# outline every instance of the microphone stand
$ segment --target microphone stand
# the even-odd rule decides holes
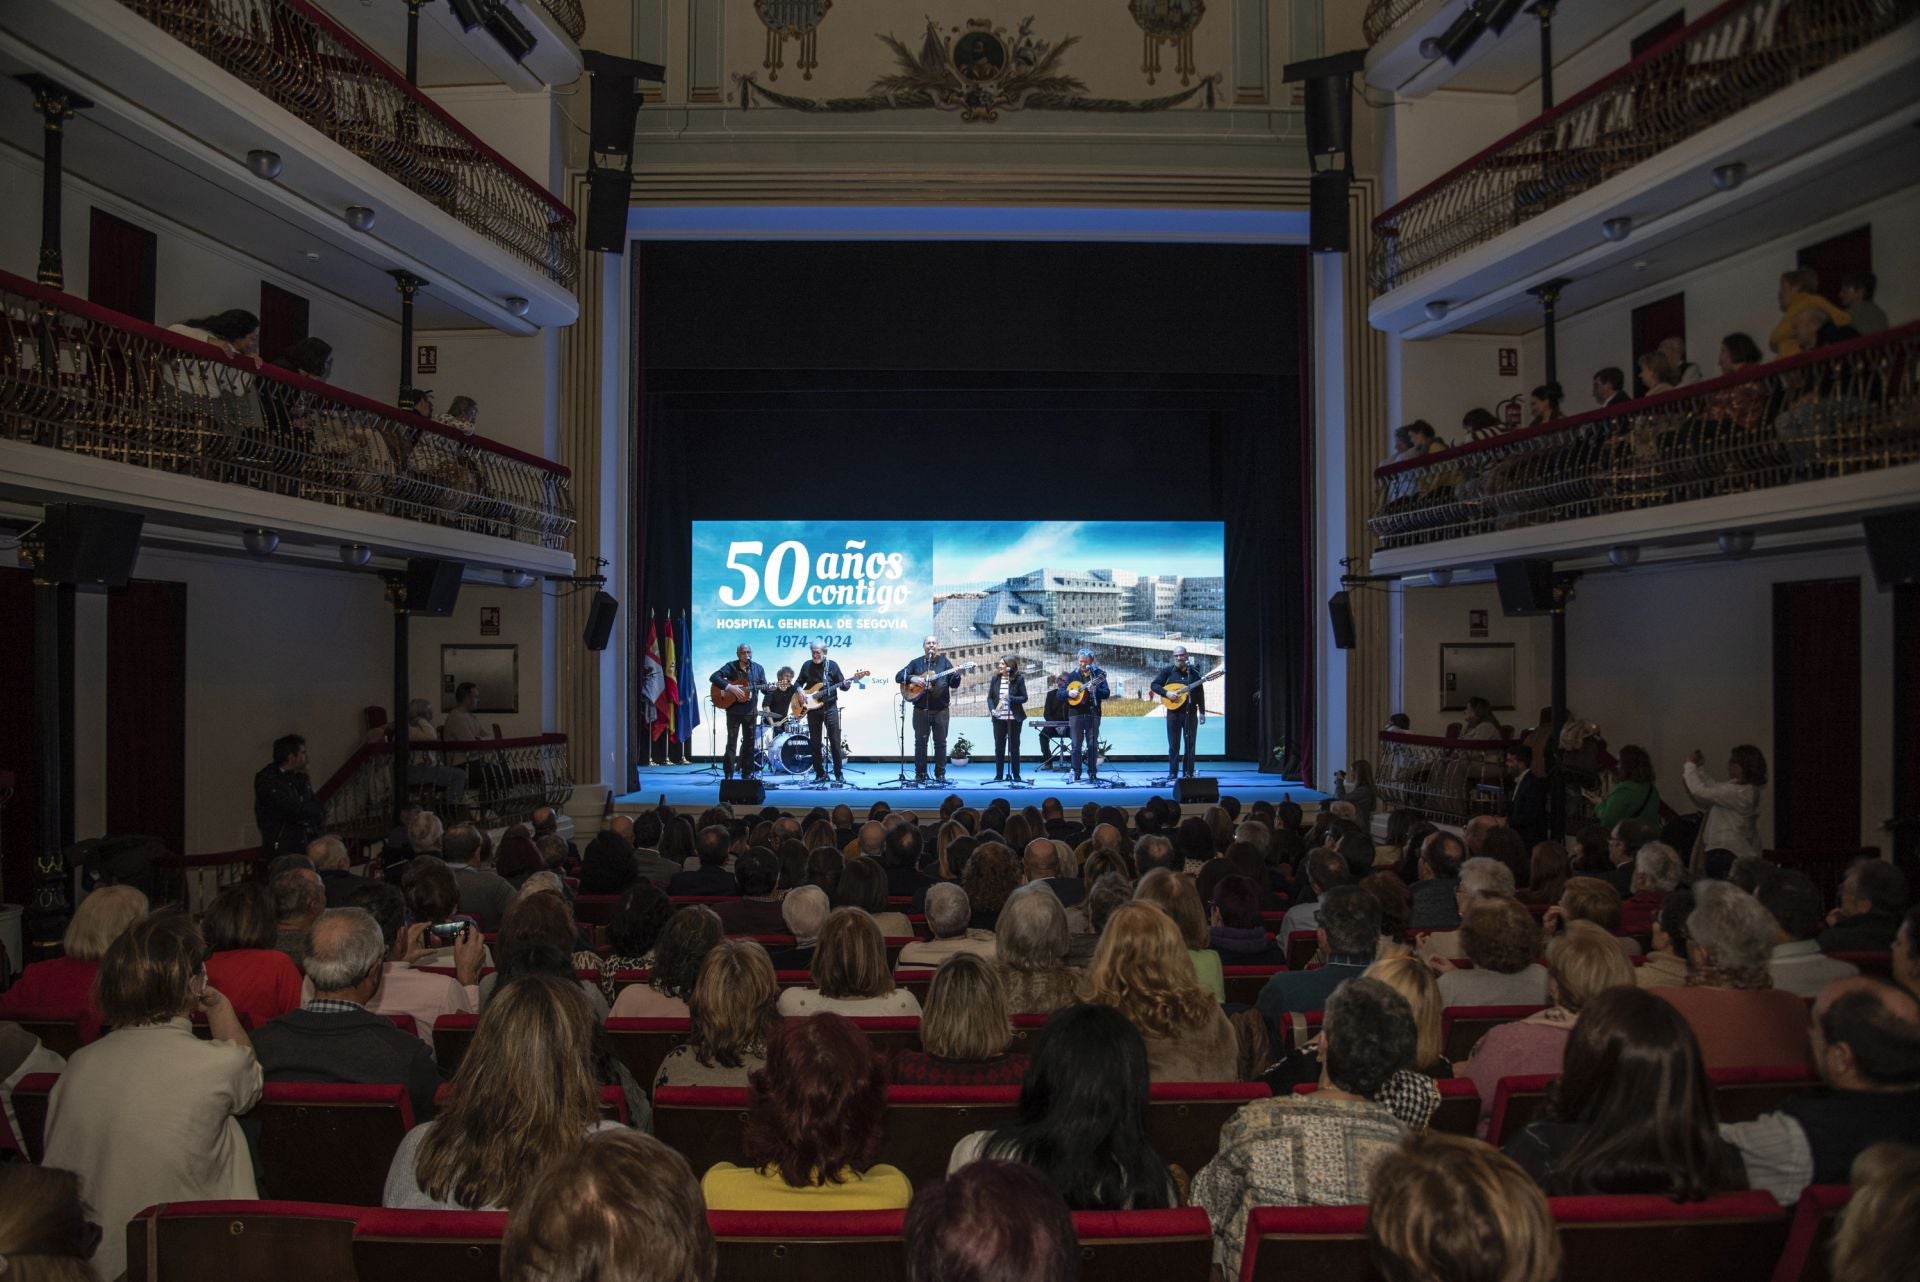
[[[904,789],[912,786],[912,781],[905,771],[905,736],[907,700],[896,690],[897,752],[898,771],[895,780],[880,786],[898,789]]]

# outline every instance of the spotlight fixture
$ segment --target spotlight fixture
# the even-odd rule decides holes
[[[242,532],[242,544],[248,552],[260,556],[270,555],[276,551],[281,541],[277,531],[265,528],[256,527],[247,529]]]
[[[1489,29],[1497,36],[1501,35],[1531,0],[1479,0],[1478,6]]]
[[[282,156],[274,151],[262,149],[253,149],[246,153],[245,163],[250,172],[260,179],[271,180],[278,178],[283,168]]]
[[[1754,545],[1755,539],[1754,534],[1748,530],[1735,530],[1721,533],[1717,541],[1721,552],[1725,555],[1731,557],[1741,556],[1750,551]]]
[[[504,308],[514,317],[524,317],[529,310],[530,304],[527,298],[516,296],[511,296],[503,299]]]
[[[1448,566],[1430,571],[1428,575],[1429,581],[1434,587],[1446,587],[1452,583],[1454,576],[1454,570]]]
[[[339,547],[338,552],[341,562],[349,568],[362,568],[370,563],[373,553],[371,547],[363,544],[346,544]]]
[[[1424,308],[1424,312],[1428,320],[1437,322],[1445,317],[1450,309],[1450,303],[1446,300],[1434,300],[1427,303]]]
[[[1629,568],[1640,562],[1641,550],[1637,545],[1623,545],[1612,546],[1608,551],[1608,559],[1615,567],[1623,569]]]
[[[485,14],[481,5],[474,0],[449,0],[449,9],[464,32],[470,32],[484,20]]]
[[[360,205],[349,205],[344,212],[345,221],[352,229],[359,232],[369,232],[375,224],[376,214],[373,209]]]
[[[1719,191],[1731,191],[1741,186],[1747,176],[1747,165],[1743,162],[1736,161],[1716,166],[1711,172],[1711,181],[1714,188]]]
[[[1603,236],[1610,242],[1620,242],[1627,238],[1633,230],[1633,222],[1631,217],[1623,215],[1606,219],[1602,225]]]
[[[523,570],[513,569],[506,569],[501,572],[502,581],[507,588],[522,589],[531,586],[535,581],[535,576]]]
[[[1477,39],[1483,34],[1487,25],[1476,6],[1470,6],[1463,10],[1440,36],[1422,40],[1419,47],[1420,54],[1431,61],[1444,56],[1450,63],[1457,64]]]

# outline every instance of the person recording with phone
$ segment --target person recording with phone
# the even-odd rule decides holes
[[[1027,698],[1027,688],[1016,655],[1008,655],[999,660],[995,675],[989,679],[988,701],[995,739],[995,782],[1009,778],[1020,782],[1020,741]]]
[[[911,661],[896,674],[895,681],[905,687],[918,678],[925,684],[913,701],[913,721],[915,744],[915,783],[927,783],[927,752],[929,736],[934,740],[934,779],[942,781],[946,779],[947,747],[951,694],[962,678],[950,660],[941,654],[938,638],[930,634],[923,640],[923,655]]]
[[[827,657],[826,646],[815,641],[810,648],[811,660],[802,664],[797,677],[798,684],[803,689],[819,686],[818,697],[822,706],[808,709],[806,714],[815,781],[826,783],[830,769],[834,781],[844,783],[841,743],[841,723],[837,695],[851,684],[835,661]],[[822,732],[824,728],[831,757],[822,755]]]
[[[735,662],[722,667],[709,677],[716,702],[724,695],[734,700],[724,708],[726,727],[726,744],[723,760],[723,778],[732,779],[737,761],[741,778],[750,779],[755,775],[754,738],[760,694],[767,684],[764,667],[752,661],[752,647],[743,643],[737,647]]]
[[[1068,694],[1071,747],[1071,782],[1080,782],[1083,759],[1090,782],[1098,782],[1099,752],[1099,731],[1102,701],[1111,695],[1106,673],[1094,663],[1094,652],[1084,647],[1078,653],[1077,667],[1069,673]],[[1073,702],[1077,692],[1080,702]]]

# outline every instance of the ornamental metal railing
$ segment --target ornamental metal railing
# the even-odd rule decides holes
[[[1503,757],[1507,748],[1520,741],[1441,738],[1380,731],[1375,771],[1376,790],[1393,808],[1415,810],[1438,822],[1459,824],[1478,814],[1505,815],[1509,806]]]
[[[1635,59],[1457,166],[1374,218],[1370,282],[1381,295],[1620,174],[1880,38],[1920,12],[1920,0],[1728,0]]]
[[[569,470],[555,463],[275,367],[227,356],[214,347],[0,271],[0,438],[176,474],[553,548],[564,547],[574,526]]]
[[[1363,33],[1366,43],[1370,46],[1377,43],[1386,33],[1406,19],[1425,0],[1369,0],[1363,21]]]
[[[1920,321],[1645,398],[1376,468],[1376,500],[1368,525],[1381,548],[1398,548],[1528,526],[1643,509],[1920,463]]]
[[[576,43],[583,37],[586,27],[586,17],[580,0],[537,0],[540,4]]]
[[[579,269],[571,208],[465,128],[345,28],[307,0],[119,0],[125,6],[423,198],[570,289]]]

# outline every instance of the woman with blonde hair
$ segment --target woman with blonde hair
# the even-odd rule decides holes
[[[1082,975],[1066,963],[1071,941],[1065,911],[1056,895],[1046,886],[1034,885],[1018,889],[1008,900],[995,925],[995,963],[1007,994],[1008,1007],[1011,1014],[1047,1014],[1073,1003]]]
[[[1832,1243],[1831,1270],[1832,1282],[1909,1282],[1920,1277],[1920,1147],[1883,1142],[1863,1150],[1850,1168],[1853,1193]]]
[[[1085,984],[1085,1000],[1115,1007],[1138,1029],[1146,1042],[1151,1080],[1171,1082],[1231,1081],[1237,1079],[1237,1039],[1219,1005],[1196,980],[1186,944],[1170,915],[1155,905],[1136,901],[1116,909],[1108,919]]]
[[[114,885],[97,888],[81,901],[62,938],[64,956],[28,964],[0,999],[0,1017],[19,1017],[26,1014],[49,1018],[76,1018],[93,1026],[81,1032],[87,1038],[98,1032],[101,1016],[92,994],[100,965],[112,944],[135,922],[147,914],[150,906],[146,894],[129,885]]]
[[[23,1163],[0,1165],[0,1275],[12,1282],[99,1282],[99,1276],[88,1262],[103,1237],[102,1226],[90,1220],[80,1194],[79,1179],[73,1172]]]
[[[398,1208],[454,1210],[511,1210],[545,1164],[573,1152],[587,1135],[621,1125],[600,1118],[593,1048],[596,1021],[580,984],[534,972],[502,988],[484,1010],[438,1116],[409,1130],[391,1161],[382,1205]]]
[[[660,931],[654,950],[654,961],[647,984],[630,984],[620,991],[610,1012],[614,1018],[676,1018],[689,1016],[688,1000],[695,986],[707,954],[722,941],[724,931],[717,913],[705,905],[688,905],[675,910]]]
[[[1443,1006],[1436,979],[1430,967],[1415,955],[1385,956],[1370,965],[1364,973],[1364,977],[1379,979],[1397,992],[1406,1000],[1413,1015],[1418,1032],[1415,1066],[1418,1071],[1434,1079],[1451,1079],[1454,1069],[1443,1053]]]
[[[890,1081],[905,1085],[1018,1085],[1026,1074],[1028,1056],[1008,1053],[1011,1031],[1005,989],[992,962],[976,954],[959,952],[943,962],[932,978],[923,1011],[920,1032],[921,1050],[898,1052],[890,1063]]]
[[[1371,1176],[1368,1248],[1374,1272],[1385,1282],[1554,1282],[1560,1275],[1563,1250],[1544,1196],[1516,1163],[1482,1142],[1431,1132],[1412,1139],[1374,1166]]]
[[[950,819],[940,824],[935,838],[935,875],[940,881],[959,882],[966,862],[974,847],[973,839],[962,825]]]
[[[690,1024],[688,1040],[670,1050],[657,1071],[653,1086],[746,1086],[749,1073],[764,1066],[766,1042],[779,1022],[777,978],[766,950],[756,940],[724,939],[706,955],[689,1000]]]
[[[1141,878],[1133,893],[1136,900],[1153,904],[1168,914],[1185,942],[1198,982],[1218,1002],[1225,1001],[1223,969],[1220,954],[1213,951],[1210,926],[1193,879],[1164,868],[1155,868]]]
[[[841,907],[828,914],[812,958],[810,987],[784,989],[777,1000],[780,1015],[799,1016],[828,1011],[850,1016],[921,1015],[920,1003],[910,990],[895,987],[880,929],[871,916],[858,908]]]

